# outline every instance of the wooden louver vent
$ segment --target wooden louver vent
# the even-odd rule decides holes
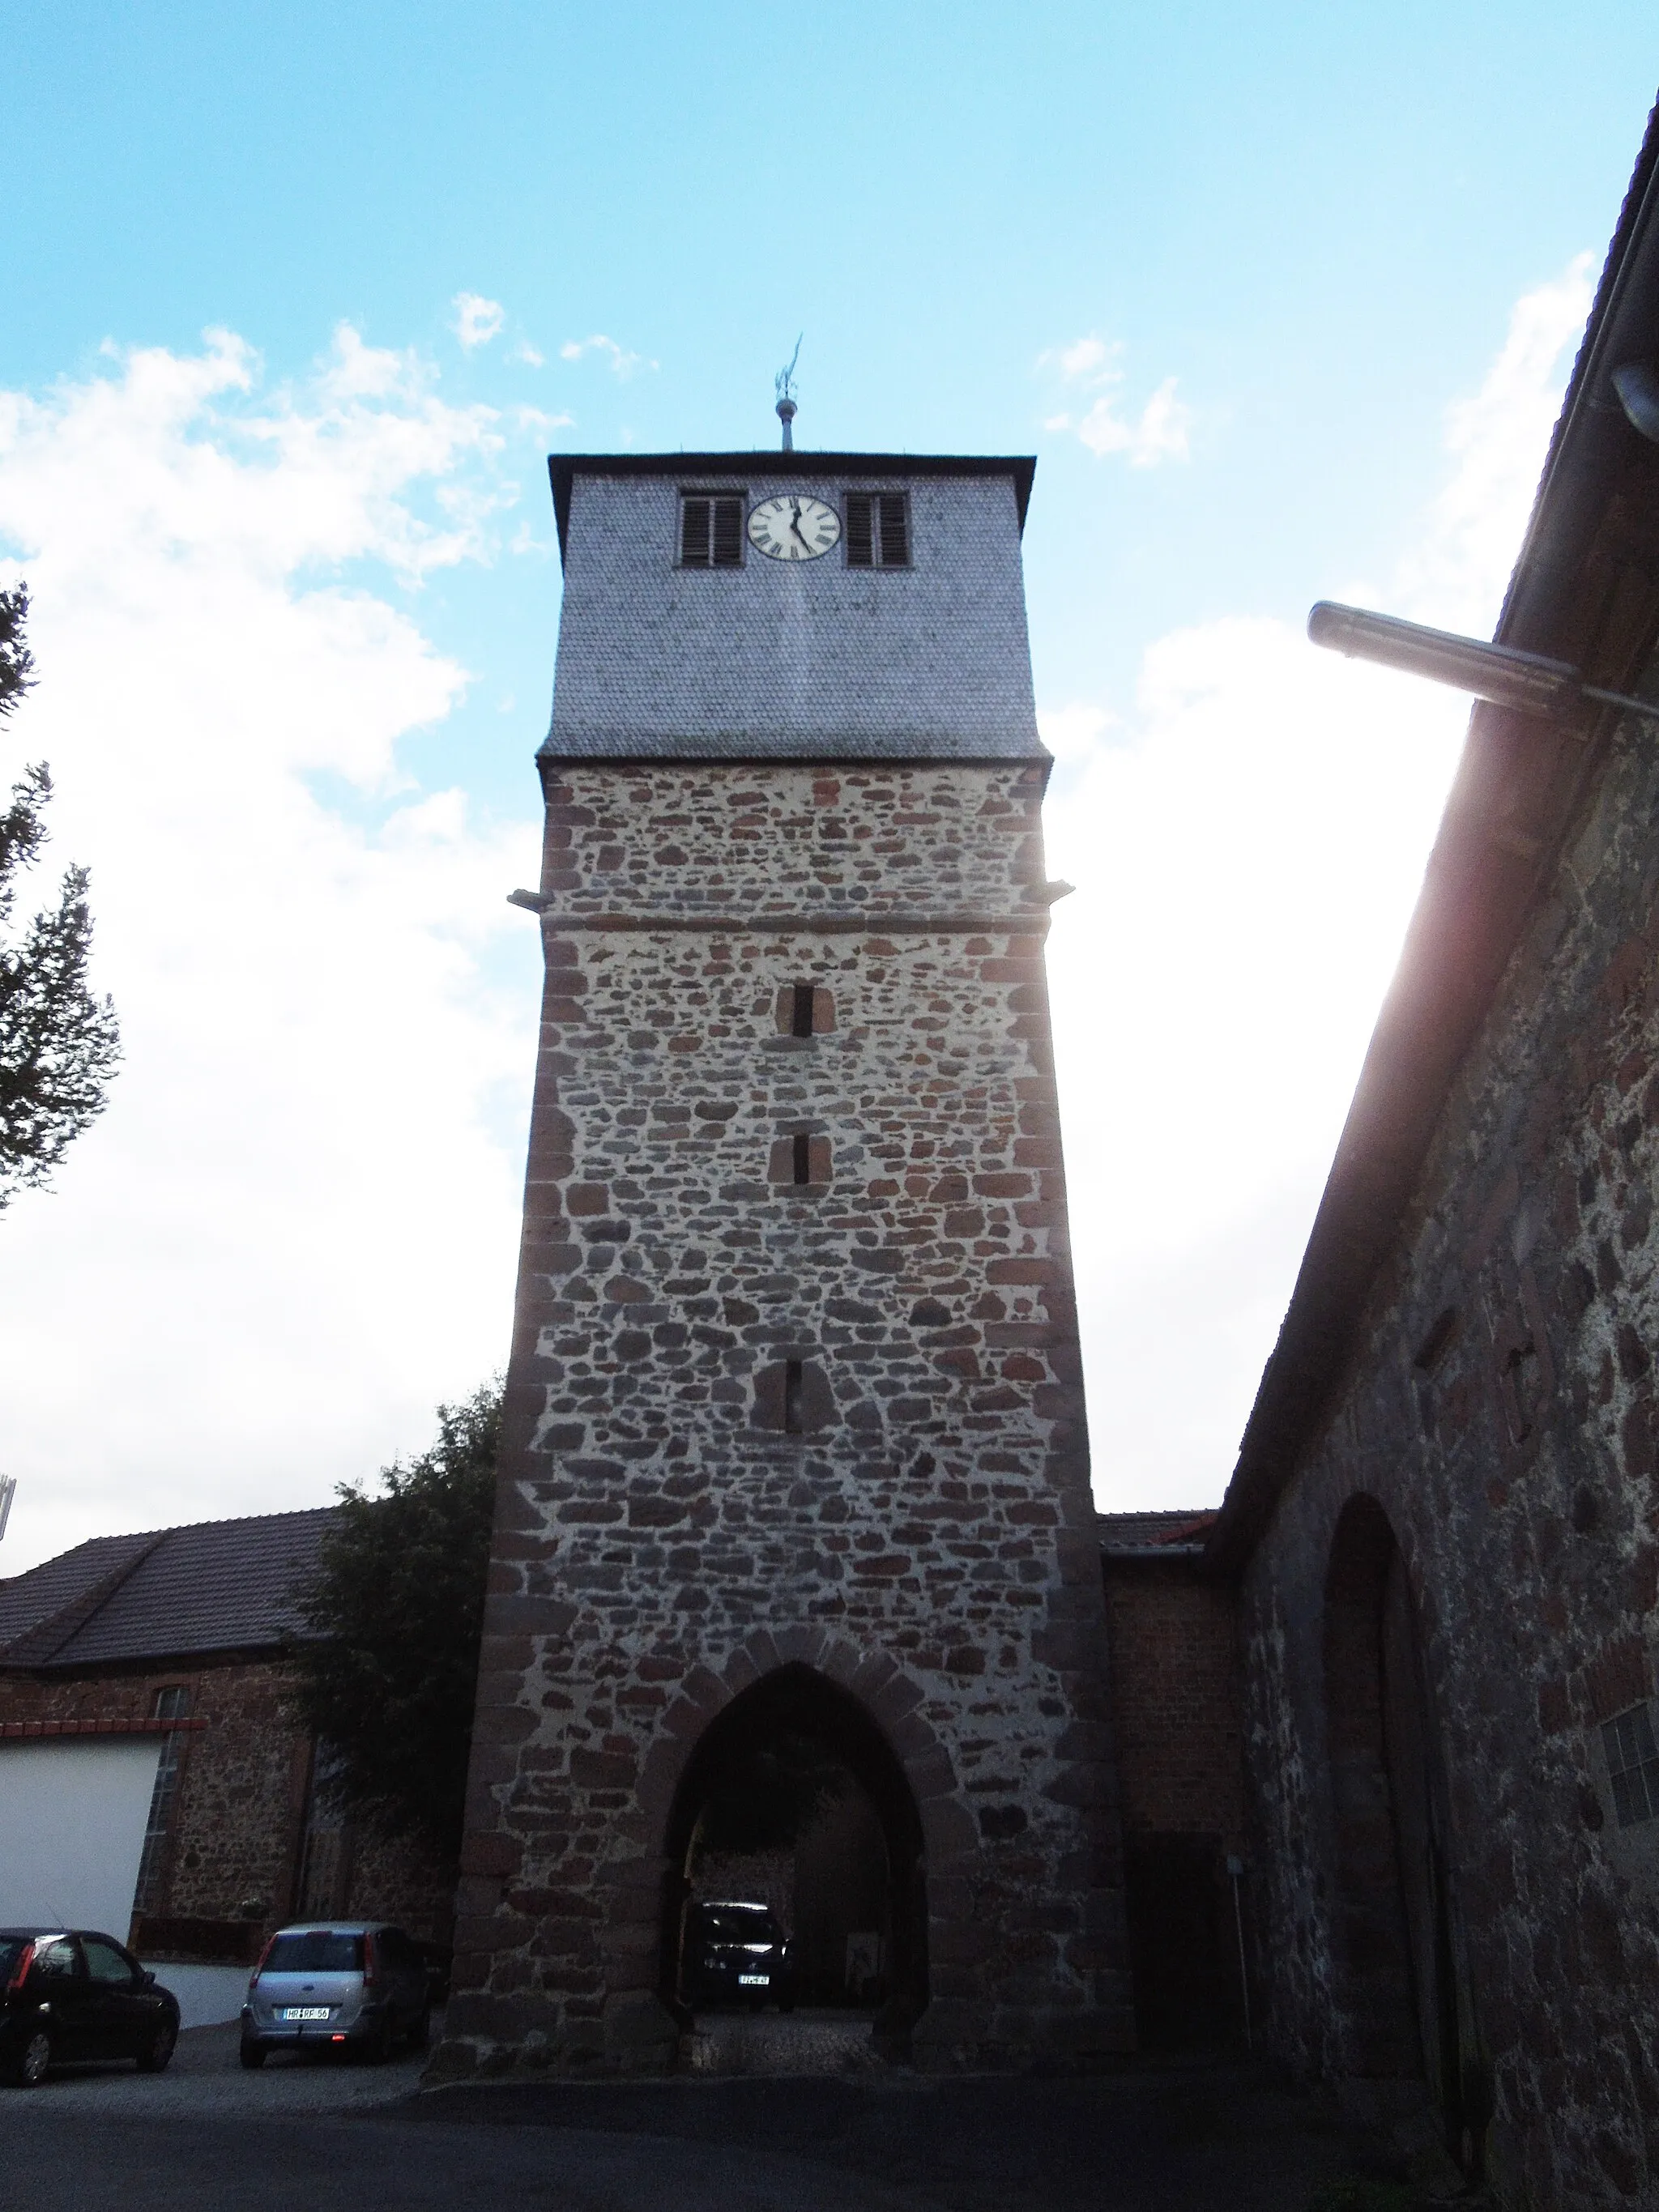
[[[681,503],[680,564],[686,567],[734,567],[742,565],[744,496],[740,495],[685,494]]]
[[[908,566],[910,556],[906,497],[902,493],[848,492],[846,496],[846,538],[848,566],[896,568]]]

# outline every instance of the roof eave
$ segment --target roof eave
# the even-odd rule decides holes
[[[724,453],[690,452],[648,453],[550,453],[548,465],[562,566],[566,558],[572,490],[577,475],[611,477],[672,476],[695,482],[699,478],[763,474],[768,477],[842,475],[861,477],[1010,476],[1013,479],[1020,532],[1024,532],[1036,457],[821,452],[797,448],[787,452],[770,448]]]

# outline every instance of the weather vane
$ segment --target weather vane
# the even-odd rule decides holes
[[[793,421],[798,410],[794,391],[794,373],[805,332],[799,336],[790,362],[778,372],[775,379],[775,410],[782,426],[782,450],[793,451]]]

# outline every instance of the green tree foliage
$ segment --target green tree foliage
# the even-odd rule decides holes
[[[309,1633],[289,1644],[294,1702],[307,1724],[331,1747],[340,1762],[336,1784],[349,1812],[384,1834],[419,1832],[451,1861],[459,1851],[489,1552],[501,1407],[500,1382],[483,1386],[465,1404],[439,1407],[437,1442],[407,1467],[398,1462],[382,1471],[379,1495],[351,1483],[340,1486],[338,1518],[324,1541],[317,1579],[298,1599]]]
[[[44,763],[26,767],[0,817],[0,1209],[18,1189],[43,1182],[71,1143],[101,1110],[120,1051],[113,1005],[92,996],[86,980],[92,937],[87,870],[71,866],[64,876],[57,905],[34,915],[18,935],[12,929],[20,875],[35,863],[48,837],[44,817],[52,786]],[[28,599],[21,583],[0,593],[0,720],[12,714],[34,681],[33,659],[24,639]]]

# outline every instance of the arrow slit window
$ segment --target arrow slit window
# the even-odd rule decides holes
[[[743,566],[743,522],[746,494],[682,493],[680,504],[679,565],[685,568],[732,568]]]

